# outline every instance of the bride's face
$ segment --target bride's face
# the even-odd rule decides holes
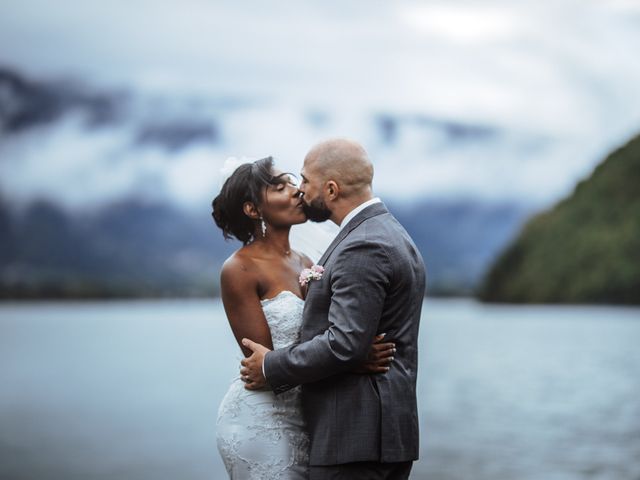
[[[306,218],[303,208],[303,203],[295,179],[290,175],[274,168],[273,173],[275,181],[273,185],[269,185],[266,189],[260,210],[266,222],[275,226],[289,226],[305,222]]]

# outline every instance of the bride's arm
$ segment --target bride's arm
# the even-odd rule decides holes
[[[270,330],[262,309],[258,292],[259,283],[257,273],[249,261],[244,259],[233,256],[224,263],[221,273],[221,293],[225,311],[233,333],[245,356],[250,356],[252,352],[241,344],[241,339],[245,337],[252,339],[273,350]]]
[[[394,359],[394,355],[396,351],[395,343],[389,342],[383,342],[385,334],[380,334],[375,337],[371,346],[367,360],[360,365],[351,370],[352,373],[368,374],[379,373],[385,373],[389,371],[391,364]]]

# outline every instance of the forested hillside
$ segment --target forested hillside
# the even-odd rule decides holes
[[[640,304],[640,135],[612,153],[596,168],[591,177],[579,183],[572,195],[548,211],[538,214],[526,224],[517,238],[503,253],[490,270],[480,292],[480,298],[485,301],[527,303],[599,303]]]

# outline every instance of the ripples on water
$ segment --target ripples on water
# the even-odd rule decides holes
[[[0,304],[0,479],[58,479],[197,480],[224,478],[224,470],[215,446],[215,417],[218,404],[237,369],[238,353],[219,301],[158,301],[148,302]],[[421,425],[421,460],[415,464],[412,478],[435,480],[639,480],[640,476],[640,309],[588,307],[499,307],[454,300],[425,302],[420,342],[419,400]]]

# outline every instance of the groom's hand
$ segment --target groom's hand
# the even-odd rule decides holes
[[[245,382],[245,389],[254,390],[260,389],[266,386],[266,381],[263,372],[263,363],[266,353],[270,351],[269,349],[260,344],[254,342],[246,338],[242,338],[242,344],[253,352],[251,356],[246,358],[241,361],[242,368],[240,370],[242,380]]]

